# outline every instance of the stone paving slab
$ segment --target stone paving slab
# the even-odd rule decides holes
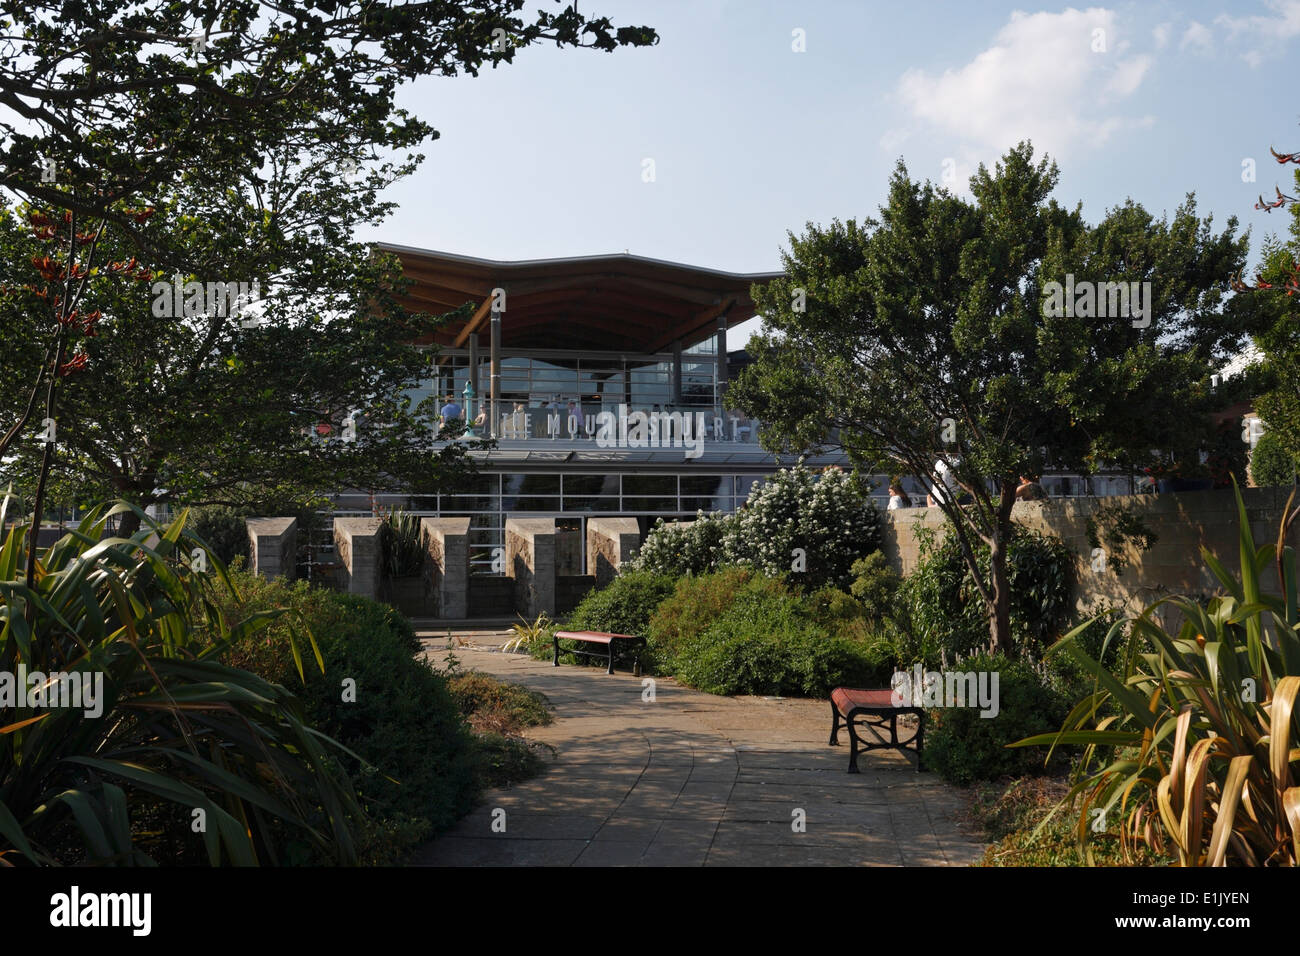
[[[611,676],[596,667],[562,666],[496,650],[509,634],[453,629],[454,653],[462,668],[479,670],[545,693],[555,710],[555,722],[528,735],[554,749],[546,772],[511,788],[489,792],[481,805],[414,856],[413,864],[443,866],[775,866],[970,865],[985,850],[978,834],[958,822],[962,794],[896,751],[885,750],[859,755],[860,775],[847,774],[848,746],[828,747],[829,706],[826,702],[768,697],[713,697],[656,677],[654,702],[643,700],[643,680],[621,671]],[[441,629],[422,632],[428,656],[441,667],[446,659],[447,632]]]

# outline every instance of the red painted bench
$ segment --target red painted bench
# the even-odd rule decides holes
[[[615,641],[627,641],[645,646],[645,638],[640,636],[605,632],[583,631],[557,631],[553,636],[554,655],[553,666],[559,666],[560,649],[559,644],[560,639],[574,640],[594,644],[606,644],[606,652],[597,652],[573,649],[570,653],[592,657],[605,657],[607,661],[607,674],[614,674],[613,663]],[[635,673],[640,674],[640,661],[639,656],[636,662]]]
[[[914,743],[917,759],[917,772],[922,770],[922,752],[925,721],[925,712],[921,707],[895,706],[893,689],[854,689],[841,687],[833,690],[831,696],[832,725],[829,745],[837,745],[841,718],[848,730],[852,746],[848,773],[858,773],[857,758],[859,751],[878,749],[895,749],[906,752],[908,743]],[[913,737],[900,742],[897,731],[897,718],[904,714],[915,714],[918,719],[917,729]],[[859,735],[856,727],[860,724],[882,730],[888,727],[890,737],[889,742],[867,742]]]

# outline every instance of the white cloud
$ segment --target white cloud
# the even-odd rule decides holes
[[[1100,145],[1120,131],[1151,124],[1151,118],[1131,118],[1114,113],[1114,102],[1136,92],[1152,63],[1150,56],[1125,56],[1114,12],[1103,8],[1068,9],[1060,13],[1014,13],[990,46],[965,65],[936,76],[913,68],[900,77],[896,95],[915,117],[964,141],[949,152],[959,153],[971,144],[1000,151],[1025,138],[1033,141],[1036,152],[1047,152],[1057,159],[1077,145]]]
[[[1179,46],[1180,51],[1186,51],[1190,49],[1201,52],[1209,52],[1213,45],[1213,35],[1207,27],[1197,21],[1193,21],[1185,31]]]
[[[1156,49],[1161,51],[1167,44],[1170,36],[1171,26],[1169,23],[1160,23],[1153,29],[1152,34]]]
[[[1265,6],[1272,12],[1268,15],[1236,16],[1222,14],[1215,18],[1215,24],[1225,28],[1231,38],[1253,44],[1242,56],[1252,68],[1260,65],[1267,56],[1280,54],[1287,41],[1300,35],[1300,0],[1265,0]]]

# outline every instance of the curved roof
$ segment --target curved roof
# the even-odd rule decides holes
[[[487,332],[494,288],[506,290],[502,324],[502,348],[541,348],[602,350],[649,353],[664,351],[678,338],[686,348],[703,340],[716,330],[719,317],[725,316],[728,327],[746,320],[756,314],[749,288],[782,276],[782,272],[737,274],[627,254],[512,261],[497,261],[386,243],[374,243],[375,249],[397,255],[406,277],[414,281],[404,296],[404,306],[439,314],[473,302],[476,308],[472,319],[441,328],[433,339],[442,346],[463,346],[472,332]]]

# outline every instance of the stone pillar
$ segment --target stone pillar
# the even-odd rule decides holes
[[[335,518],[333,529],[335,545],[339,560],[344,566],[346,592],[377,599],[379,584],[379,531],[381,519],[373,518]]]
[[[635,518],[619,517],[588,518],[587,525],[587,574],[595,576],[597,587],[603,587],[616,575],[622,563],[630,559],[640,542],[639,524]]]
[[[508,517],[505,526],[506,550],[506,575],[514,579],[514,609],[531,620],[542,613],[552,616],[556,615],[556,527],[554,519],[520,519]]]
[[[463,619],[469,617],[469,517],[443,518],[426,517],[420,522],[427,536],[429,552],[429,587],[438,600],[438,616],[447,619]]]
[[[246,520],[250,543],[251,562],[250,567],[254,574],[267,578],[283,576],[291,580],[296,576],[297,526],[296,519],[291,517],[270,518],[250,518]]]

